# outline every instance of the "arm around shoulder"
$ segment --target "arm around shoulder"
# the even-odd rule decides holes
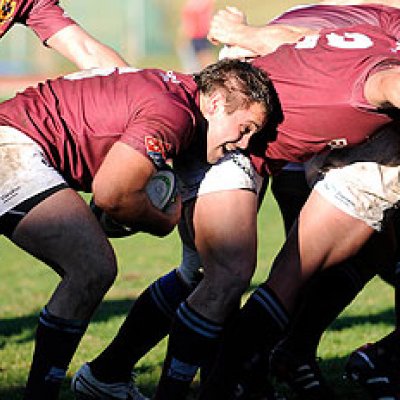
[[[276,50],[280,45],[290,43],[295,43],[306,34],[314,33],[316,32],[308,28],[285,25],[268,25],[259,27],[248,25],[244,17],[241,17],[238,12],[230,8],[217,12],[210,23],[209,39],[215,44],[222,44],[242,48],[250,51],[255,55],[263,55],[268,54]]]

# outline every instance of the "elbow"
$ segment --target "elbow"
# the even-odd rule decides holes
[[[98,184],[94,181],[92,189],[94,204],[101,209],[109,215],[115,215],[121,209],[122,199],[121,195],[118,194],[116,190],[110,190],[103,186]]]
[[[92,181],[91,188],[94,200],[96,205],[101,208],[105,211],[115,208],[120,200],[119,198],[124,194],[123,189],[120,183],[111,181],[112,174],[109,172],[101,174],[99,170],[94,176]]]
[[[109,215],[114,215],[119,209],[120,208],[118,199],[113,196],[109,196],[102,194],[97,194],[95,192],[93,198],[96,205],[98,207],[103,210],[103,211]]]

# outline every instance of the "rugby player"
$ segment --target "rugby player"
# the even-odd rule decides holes
[[[387,211],[395,206],[398,200],[396,160],[398,156],[397,136],[392,133],[391,140],[387,140],[388,132],[384,132],[383,139],[375,139],[375,146],[385,140],[386,146],[381,146],[379,154],[375,153],[376,159],[370,157],[370,152],[366,150],[349,159],[355,165],[343,166],[330,170],[322,181],[318,182],[300,215],[298,224],[291,232],[283,248],[275,261],[270,278],[256,290],[242,310],[235,329],[232,330],[230,338],[225,341],[226,347],[219,368],[219,373],[202,395],[204,399],[228,398],[229,390],[226,384],[234,375],[231,361],[234,355],[243,362],[251,351],[244,357],[246,344],[257,347],[257,343],[268,348],[283,332],[286,328],[300,288],[317,269],[329,267],[355,254],[372,234],[375,229],[379,230]],[[363,95],[368,105],[374,105],[381,111],[398,107],[396,82],[399,76],[397,49],[397,44],[395,40],[388,47],[391,53],[386,60],[378,63],[379,70],[369,70]],[[348,49],[357,47],[354,42],[348,47],[349,41],[363,38],[364,28],[369,31],[378,31],[373,27],[360,25],[340,31],[326,33],[325,50],[332,55],[336,46]],[[280,152],[287,154],[282,159],[290,159],[297,151],[305,153],[294,140],[293,132],[287,130],[279,144],[279,132],[277,141],[270,144],[265,153],[275,160]],[[311,64],[314,45],[313,40],[319,41],[326,31],[322,31],[320,36],[307,37],[295,47],[309,56],[307,62]],[[379,16],[380,24],[389,28],[390,37],[395,38],[397,34],[397,20],[385,20],[386,16],[395,15],[397,10],[391,9]],[[318,67],[314,72],[315,82],[320,84]],[[372,38],[371,46],[365,42],[362,47],[374,47],[377,42]],[[343,126],[339,131],[344,132],[349,128],[355,133],[357,129]],[[300,78],[305,78],[304,72],[294,68]],[[273,71],[268,67],[264,68],[270,72],[272,80],[276,83]],[[263,57],[254,63],[259,66],[267,57]],[[303,141],[303,145],[309,146],[314,139]],[[356,91],[352,91],[352,99],[356,99]],[[381,103],[382,95],[389,101]],[[379,50],[373,57],[384,54]],[[391,90],[386,85],[390,82],[393,86]],[[285,142],[290,145],[285,148],[281,145]],[[337,36],[338,32],[344,33],[343,37]],[[342,78],[339,82],[347,87]],[[363,74],[358,74],[361,83]],[[313,121],[315,132],[318,127]],[[365,148],[372,150],[369,143]],[[225,382],[223,389],[219,382]],[[342,42],[334,44],[330,40]],[[218,381],[228,376],[228,380]],[[318,236],[318,242],[312,239]],[[381,183],[379,176],[384,176]],[[388,153],[390,146],[394,148]],[[248,330],[251,322],[252,329]],[[373,185],[376,189],[370,190]],[[350,51],[346,54],[350,57]]]
[[[299,40],[299,36],[307,33],[314,24],[305,24],[299,16],[290,16],[290,11],[271,21],[264,27],[255,27],[248,25],[246,15],[236,7],[227,7],[226,9],[220,10],[215,14],[211,22],[208,37],[212,43],[225,45],[221,52],[224,57],[249,59],[259,55],[270,53],[284,40],[290,42]],[[286,234],[288,233],[302,206],[310,193],[310,188],[306,180],[303,164],[291,162],[286,164],[279,173],[272,177],[268,176],[264,178],[259,197],[261,202],[269,185],[278,205],[282,215]],[[319,24],[315,29],[322,28]]]
[[[382,21],[386,21],[388,30],[393,29],[387,37],[385,31],[363,25],[306,37],[295,46],[282,46],[272,55],[258,58],[253,62],[268,71],[279,95],[284,114],[284,121],[278,128],[277,140],[268,143],[262,163],[266,163],[270,172],[282,161],[304,161],[314,153],[331,148],[356,145],[359,141],[358,134],[364,135],[371,128],[367,136],[372,135],[378,127],[390,122],[382,107],[399,105],[395,84],[398,80],[397,70],[391,67],[396,64],[396,24],[398,20],[392,9],[382,11]],[[277,300],[273,291],[262,288],[251,299],[242,315],[246,315],[248,307],[259,309],[259,302],[273,303],[278,310],[278,317],[268,315],[276,324],[276,330],[284,328],[288,320],[288,313],[293,305],[296,291],[323,261],[329,266],[341,261],[344,253],[353,255],[374,230],[362,221],[351,225],[335,226],[339,236],[325,231],[342,211],[331,206],[334,218],[325,220],[329,224],[316,224],[327,237],[325,242],[319,237],[320,259],[313,259],[314,251],[311,240],[305,241],[310,248],[302,258],[308,257],[296,274],[292,272],[293,265],[276,268],[277,272],[271,276],[278,293]],[[192,366],[197,364],[188,362],[188,352],[182,350],[182,340],[174,341],[170,333],[170,345],[162,377],[155,398],[180,398],[179,385],[171,382],[181,379],[182,363]],[[198,307],[197,296],[201,287],[206,284],[206,274],[185,305],[178,307],[175,330],[181,335],[191,322],[200,320],[198,315],[188,317],[188,303],[203,317],[205,310],[210,315],[207,302]],[[227,383],[235,374],[225,364],[223,370],[230,378],[217,376],[217,385],[223,385],[223,392],[205,392],[203,399],[228,398]],[[227,340],[227,365],[234,366],[233,358],[241,359],[240,352],[247,347],[242,344],[243,334],[242,330],[230,346]],[[218,298],[216,292],[225,284],[215,279],[212,301]],[[271,324],[266,323],[266,329],[258,329],[261,342]],[[213,232],[205,228],[207,239],[216,243]],[[221,303],[227,300],[228,289],[220,291]],[[236,250],[235,242],[220,243],[222,250],[230,245]],[[378,37],[382,34],[392,42],[384,45]],[[251,336],[251,331],[244,343],[258,343]],[[297,244],[297,237],[292,235],[287,243]],[[332,211],[328,207],[323,208],[317,202],[317,209]],[[349,241],[341,243],[345,231]],[[328,257],[324,258],[323,250],[329,250]],[[373,126],[369,125],[372,119],[379,123]],[[277,259],[282,263],[286,260],[283,256]],[[207,323],[215,321],[213,314]],[[307,239],[311,230],[307,227]],[[207,288],[210,294],[211,282]],[[348,65],[353,67],[349,73]],[[281,297],[283,306],[278,302]],[[341,86],[337,86],[340,77]],[[323,184],[317,184],[319,190]],[[389,91],[388,78],[391,82]],[[312,81],[309,80],[312,70]],[[258,318],[252,322],[257,324]],[[260,298],[261,290],[264,297]],[[174,366],[179,372],[175,373]],[[214,325],[210,329],[216,330]]]
[[[396,287],[398,286],[398,268],[394,270],[393,259],[389,256],[387,234],[380,234],[381,237],[367,256],[361,255],[349,262],[321,273],[319,277],[315,277],[306,290],[306,300],[297,306],[296,316],[286,337],[273,352],[273,364],[278,367],[280,378],[284,378],[303,397],[327,398],[329,395],[315,359],[316,350],[321,336],[325,329],[354,298],[366,283],[378,272],[383,279]],[[373,345],[364,346],[352,354],[346,367],[348,376],[360,381],[375,398],[395,391],[393,377],[398,379],[393,371],[399,368],[400,352],[397,345],[398,334],[396,330]],[[245,15],[235,8],[229,8],[219,12],[214,18],[209,36],[215,41],[227,41],[229,45],[244,48],[243,54],[247,55],[250,49],[257,50],[270,45],[269,41],[263,42],[263,31],[270,29],[270,25],[264,28],[249,27],[246,23]],[[310,28],[322,28],[345,22],[346,16],[336,14],[335,8],[320,6],[305,6],[296,8],[285,15],[282,21],[279,17],[271,23],[288,23]],[[258,359],[257,373],[254,369],[247,372],[247,379],[252,381],[259,372],[262,360]],[[378,20],[371,14],[365,22],[375,25]],[[382,4],[399,7],[399,1],[389,1]],[[358,16],[352,12],[361,24],[367,13],[362,13]],[[321,1],[322,5],[335,4],[335,2]],[[356,4],[345,1],[336,4]],[[396,315],[399,315],[398,305],[396,300]],[[340,293],[337,292],[337,286],[341,288]],[[234,53],[241,53],[236,49]],[[398,289],[395,296],[398,298]],[[291,176],[287,173],[283,176]],[[381,266],[377,271],[377,265]],[[390,231],[387,226],[386,231]]]
[[[67,16],[65,12],[60,6],[58,0],[4,0],[2,6],[0,20],[0,38],[4,36],[15,24],[19,23],[31,28],[45,46],[47,46],[55,50],[75,64],[80,69],[86,69],[98,67],[126,66],[127,64],[118,53],[109,47],[101,43],[94,38],[73,20]]]
[[[212,194],[216,186],[211,183],[209,192],[199,192],[193,215],[196,247],[200,254],[204,270],[204,277],[193,293],[179,306],[170,337],[169,352],[157,396],[168,398],[184,398],[188,386],[197,368],[204,360],[211,349],[217,344],[223,322],[237,303],[239,297],[248,284],[254,268],[256,243],[255,230],[255,217],[249,217],[256,211],[256,183],[251,190],[236,190],[238,186],[227,187]],[[93,378],[94,386],[104,380],[105,385],[122,381],[129,374],[135,358],[139,353],[144,352],[148,342],[143,347],[135,346],[135,339],[142,337],[145,327],[140,328],[140,335],[135,336],[135,318],[140,314],[134,306],[131,312],[111,346],[96,360],[79,372],[74,382],[79,384],[81,376],[85,382],[88,377]],[[166,314],[164,321],[168,321],[168,308],[171,313],[185,294],[183,290],[179,290],[177,274],[174,272],[155,283],[145,294],[147,311],[152,307],[159,310],[157,315]],[[303,109],[300,123],[294,124],[296,112],[291,112],[291,107],[297,111],[298,104],[285,102],[285,94],[291,100],[289,89],[284,95],[278,90],[285,115],[285,120],[278,131],[278,135],[293,128],[294,133],[307,126],[302,123],[306,119],[307,98],[315,99],[316,93],[311,96],[313,86],[308,94],[304,84],[297,84],[293,78],[291,90],[303,100],[300,105]],[[347,144],[341,140],[336,141],[333,122],[325,133],[333,136],[328,140],[315,138],[308,143],[307,149],[310,153],[301,152],[301,143],[295,148],[287,147],[291,160],[302,161],[313,153],[326,149],[328,141],[332,145]],[[391,120],[382,114],[368,112],[362,113],[364,118],[367,114],[379,123],[371,128],[370,135],[379,126]],[[299,70],[286,62],[273,70],[273,75],[284,74]],[[344,125],[342,112],[338,118],[331,111],[327,112],[335,123],[339,121]],[[155,334],[148,338],[156,343],[167,331],[166,327],[159,335]],[[275,164],[274,156],[267,153],[268,164],[273,168]],[[269,145],[273,151],[278,150],[281,139]],[[194,265],[200,261],[190,256],[185,259]],[[366,109],[376,109],[364,100]],[[280,165],[289,154],[277,159]],[[247,175],[255,176],[244,166]],[[315,110],[310,109],[311,115],[315,118]],[[171,352],[179,353],[178,357],[171,356]],[[206,177],[211,177],[213,172],[209,171]],[[363,118],[363,130],[367,127]],[[173,365],[178,368],[178,372],[174,371]],[[166,307],[169,300],[172,307]],[[355,145],[358,140],[348,145]]]
[[[19,247],[48,264],[62,279],[40,314],[36,337],[35,350],[24,399],[29,400],[55,400],[68,365],[95,309],[115,279],[117,268],[114,253],[106,236],[91,210],[76,191],[92,192],[95,205],[104,211],[109,218],[130,228],[132,232],[142,231],[161,236],[168,234],[180,219],[180,200],[165,214],[152,205],[143,188],[157,169],[165,168],[166,159],[178,160],[187,152],[213,163],[224,154],[227,143],[232,148],[246,148],[249,138],[264,125],[270,110],[270,82],[263,72],[246,63],[235,60],[214,64],[195,76],[154,69],[138,70],[129,67],[87,70],[41,83],[35,88],[29,88],[0,105],[0,155],[2,162],[0,216],[0,231]]]
[[[316,362],[316,353],[320,338],[325,329],[354,298],[367,282],[378,272],[383,279],[397,288],[400,273],[394,267],[392,257],[387,256],[394,253],[387,249],[389,240],[384,238],[390,233],[386,232],[366,255],[364,251],[351,261],[322,273],[315,277],[305,290],[304,301],[297,305],[295,317],[289,332],[273,353],[273,363],[281,379],[285,379],[293,387],[300,397],[326,399],[331,394],[323,379]],[[346,367],[347,375],[359,381],[369,391],[373,398],[394,392],[395,383],[393,379],[400,365],[400,352],[397,345],[399,335],[397,329],[374,345],[364,346],[352,354]],[[228,45],[245,47],[243,54],[248,55],[249,50],[268,49],[271,43],[265,34],[271,27],[257,28],[248,26],[244,14],[233,8],[226,8],[215,15],[210,32],[210,37],[219,42],[228,41]],[[338,13],[336,7],[325,7],[337,2],[323,1],[319,5],[298,7],[271,22],[272,28],[275,23],[291,24],[307,28],[321,28],[344,24],[349,15],[356,22],[376,25],[377,21],[376,15],[360,12],[358,16],[354,10],[348,9],[346,14]],[[260,374],[261,364],[269,364],[261,358],[257,358],[257,364],[246,372],[247,380],[243,385],[255,384],[256,378],[264,379],[265,373]],[[400,5],[398,1],[380,2],[396,8]],[[399,313],[398,290],[396,290],[396,310],[397,322]],[[285,171],[284,180],[292,174]],[[398,217],[395,230],[398,238]],[[345,1],[336,4],[356,4]],[[392,231],[387,226],[385,231]],[[342,289],[337,293],[337,286]],[[236,49],[235,54],[241,53]],[[381,145],[383,152],[385,147]]]

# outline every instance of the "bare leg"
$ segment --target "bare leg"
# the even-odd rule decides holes
[[[212,193],[198,197],[195,205],[193,218],[195,243],[204,267],[204,277],[187,301],[178,306],[177,316],[171,331],[168,346],[168,351],[161,378],[155,398],[159,400],[164,399],[184,399],[197,368],[203,365],[215,353],[225,320],[238,303],[243,292],[247,288],[254,270],[256,261],[256,232],[257,198],[255,193],[243,190],[235,190]],[[177,371],[174,366],[180,366]]]
[[[274,291],[288,311],[292,310],[299,290],[304,284],[317,270],[337,264],[356,254],[372,234],[374,230],[363,222],[348,215],[332,205],[316,192],[314,190],[300,213],[298,224],[294,225],[286,241],[274,263],[272,272],[266,283]]]
[[[216,322],[222,323],[230,312],[238,303],[242,294],[248,287],[256,265],[257,238],[256,227],[257,208],[256,195],[251,192],[243,190],[238,190],[214,193],[199,197],[196,203],[194,215],[195,237],[196,245],[204,266],[204,278],[189,298],[187,302],[199,313]]]
[[[45,262],[55,270],[62,278],[46,307],[42,310],[36,335],[35,351],[25,395],[25,400],[56,399],[62,379],[93,312],[116,277],[116,261],[112,248],[88,206],[78,194],[69,188],[55,193],[34,207],[17,226],[11,238],[14,243],[29,253]]]
[[[112,247],[102,231],[97,221],[84,201],[76,192],[70,189],[65,189],[54,194],[33,208],[18,225],[12,237],[13,242],[29,253],[44,261],[62,275],[62,280],[54,292],[48,304],[49,311],[56,316],[68,319],[89,319],[95,309],[114,280],[116,275],[116,261]]]
[[[254,355],[260,352],[271,350],[282,337],[288,326],[289,316],[293,309],[300,289],[311,276],[322,267],[329,267],[356,253],[373,232],[366,224],[349,216],[332,206],[317,193],[313,191],[300,214],[299,222],[294,224],[283,247],[275,260],[270,277],[252,294],[243,307],[229,332],[225,335],[222,350],[212,375],[198,398],[210,400],[229,397],[233,391],[242,366],[251,361]]]

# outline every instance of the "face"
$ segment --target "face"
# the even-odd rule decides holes
[[[266,114],[263,106],[257,103],[253,103],[248,109],[239,109],[230,114],[226,114],[225,110],[223,106],[217,107],[213,113],[207,117],[208,122],[207,145],[207,161],[212,164],[217,162],[221,158],[228,152],[238,149],[247,149],[250,138],[266,124]]]

